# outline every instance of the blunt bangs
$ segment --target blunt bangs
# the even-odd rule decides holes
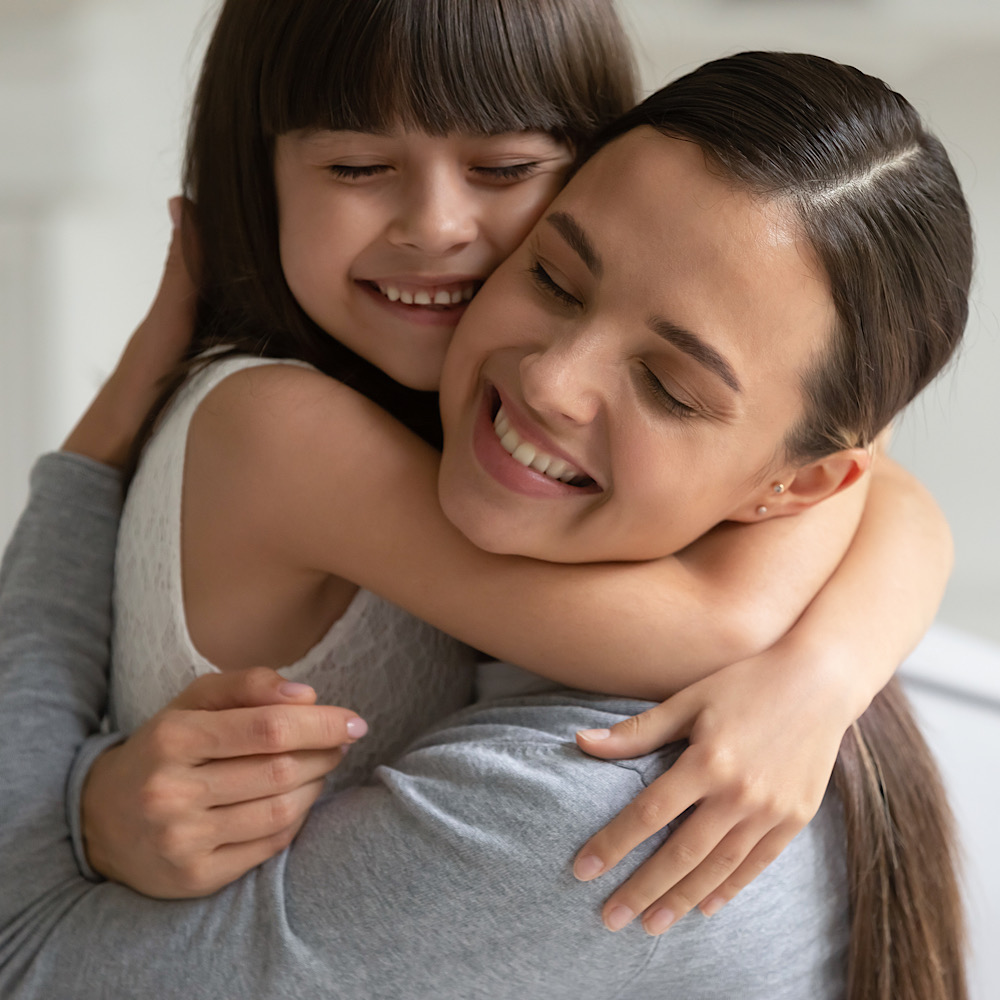
[[[261,122],[271,137],[302,127],[381,132],[400,126],[438,135],[459,132],[487,135],[514,131],[542,131],[578,147],[594,130],[630,106],[634,97],[632,63],[615,13],[605,2],[570,4],[541,0],[357,0],[345,4],[306,0],[276,46],[273,62],[263,67],[260,91]]]

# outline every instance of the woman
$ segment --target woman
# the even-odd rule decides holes
[[[749,55],[710,65],[667,88],[626,119],[567,187],[528,243],[481,294],[450,355],[443,406],[447,442],[441,495],[450,515],[473,539],[494,548],[554,558],[605,558],[609,529],[633,558],[668,550],[723,492],[750,500],[764,466],[807,468],[809,460],[863,447],[946,360],[964,326],[971,248],[965,205],[940,145],[919,128],[911,109],[872,79],[814,58]],[[581,758],[566,744],[575,727],[606,725],[637,706],[560,692],[479,706],[419,744],[378,783],[323,803],[290,854],[209,900],[162,908],[107,885],[87,890],[73,874],[58,806],[68,761],[50,748],[32,776],[50,796],[12,832],[10,878],[34,859],[47,880],[26,905],[12,908],[12,932],[29,936],[11,963],[11,987],[58,991],[58,959],[82,961],[109,931],[141,967],[127,970],[129,988],[174,995],[206,988],[212,956],[226,955],[226,988],[266,995],[532,995],[629,995],[674,989],[677,995],[838,996],[844,992],[847,900],[834,801],[774,865],[709,926],[684,920],[658,946],[634,933],[596,938],[572,911],[592,885],[560,880],[550,853],[594,823],[563,795],[600,783],[592,808],[614,808],[614,789],[630,797],[669,762],[670,753],[617,768]],[[551,505],[538,531],[530,500],[480,425],[499,399],[506,408],[566,417],[596,483],[616,464],[617,432],[630,426],[647,479],[618,474],[628,487],[599,509]],[[59,477],[46,466],[8,567],[4,611],[44,598],[55,621],[63,610],[47,591],[66,593],[63,641],[95,587],[86,562],[26,559],[39,524],[58,529]],[[100,695],[100,627],[63,705],[56,689],[25,723],[34,685],[47,678],[43,636],[33,672],[18,674],[17,635],[2,659],[11,695],[2,706],[12,746],[26,746],[45,717],[57,732],[90,728]],[[952,939],[925,913],[911,909],[903,925],[914,960],[886,964],[892,996],[954,996],[961,988]],[[637,394],[619,379],[621,364],[651,336],[671,342],[685,357],[672,398],[643,425]],[[113,531],[110,485],[91,469],[79,479],[75,516],[105,548]],[[921,759],[899,746],[868,759],[886,785],[925,773]],[[900,950],[896,941],[856,933],[858,994],[874,986],[864,967]],[[927,883],[904,841],[888,845],[901,853],[879,900]],[[727,457],[691,454],[675,420],[702,420],[693,428]],[[797,94],[809,111],[798,124],[786,99],[779,119],[767,109],[777,85]],[[896,935],[894,922],[861,895],[855,917]],[[480,881],[500,874],[509,887],[479,907]],[[254,893],[273,902],[275,920],[262,927],[250,903]],[[121,970],[103,967],[97,993],[123,989]],[[812,172],[816,159],[832,153],[838,182]],[[899,811],[894,797],[887,803],[904,835],[919,818]],[[816,107],[840,123],[832,144]],[[335,887],[317,892],[316,878],[335,868]],[[937,842],[933,862],[947,873],[945,846]],[[863,123],[852,100],[862,94],[869,113]],[[25,790],[9,804],[14,811],[34,798]],[[474,793],[495,781],[497,801]],[[907,144],[880,144],[887,131]],[[701,413],[678,418],[678,404]],[[853,152],[852,173],[838,155]],[[609,425],[593,423],[597,404]]]

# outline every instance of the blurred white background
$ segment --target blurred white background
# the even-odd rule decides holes
[[[143,314],[155,287],[168,233],[166,199],[176,191],[186,107],[216,3],[195,0],[0,0],[0,385],[0,537],[6,538],[25,497],[27,473],[34,456],[57,445],[111,367],[126,336]],[[887,79],[924,113],[951,151],[973,209],[978,235],[978,271],[967,341],[959,361],[904,416],[892,451],[928,485],[947,513],[956,537],[957,564],[940,620],[986,640],[1000,640],[1000,532],[996,527],[1000,477],[996,381],[1000,375],[1000,128],[1000,4],[992,0],[619,0],[636,43],[647,90],[711,57],[746,48],[808,50],[852,63]],[[1000,757],[1000,658],[989,645],[968,645],[963,635],[943,629],[915,660],[913,690],[950,782],[970,854],[969,891],[977,948],[973,975],[977,1000],[1000,995],[1000,959],[989,945],[1000,938],[1000,868],[990,852],[1000,811],[996,762]]]

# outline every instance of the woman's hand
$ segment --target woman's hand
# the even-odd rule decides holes
[[[642,912],[644,930],[659,935],[697,904],[710,917],[765,869],[817,812],[825,792],[844,733],[856,716],[856,707],[847,703],[845,685],[825,664],[797,658],[793,649],[780,646],[727,668],[691,685],[658,706],[606,730],[580,731],[577,744],[590,755],[611,759],[633,758],[685,737],[690,742],[677,761],[581,849],[573,866],[577,877],[587,881],[609,870],[637,845],[694,807],[655,854],[610,896],[603,909],[603,920],[610,930],[618,930]]]
[[[324,776],[339,764],[346,747],[365,734],[368,726],[349,709],[315,705],[315,692],[306,685],[292,684],[268,668],[254,669],[202,676],[122,744],[105,752],[92,766],[82,793],[82,824],[88,859],[97,872],[153,897],[182,898],[209,895],[284,849],[299,831],[322,788]]]
[[[192,336],[197,293],[198,246],[190,216],[190,204],[178,196],[169,202],[173,231],[161,282],[149,312],[130,338],[115,369],[63,445],[63,449],[118,468],[125,466],[135,440],[160,393],[164,382],[184,357]]]

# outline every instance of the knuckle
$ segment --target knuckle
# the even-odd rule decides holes
[[[292,723],[286,711],[276,707],[269,707],[255,714],[251,723],[251,738],[254,744],[260,747],[263,752],[277,753],[286,749],[290,746],[292,731]]]
[[[175,812],[180,805],[182,796],[178,789],[175,781],[159,772],[153,772],[140,786],[137,792],[137,799],[140,811],[145,818],[154,818],[167,816]]]
[[[613,726],[613,730],[616,736],[623,736],[627,738],[635,738],[640,736],[645,730],[644,719],[644,714],[641,714],[627,717]]]
[[[644,830],[658,831],[668,823],[671,817],[667,816],[664,809],[658,799],[651,795],[641,795],[630,804],[628,817]]]
[[[691,845],[684,841],[678,841],[674,843],[668,842],[669,850],[669,854],[676,867],[688,871],[692,870],[701,860],[701,853]]]
[[[271,756],[266,763],[266,780],[268,787],[278,790],[283,791],[294,787],[297,774],[297,766],[293,757],[287,753],[280,753]]]
[[[298,817],[299,811],[287,796],[276,796],[269,802],[269,817],[272,827],[282,830],[293,823]]]

